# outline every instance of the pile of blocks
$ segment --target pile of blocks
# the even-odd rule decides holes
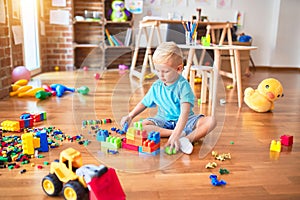
[[[102,130],[100,129],[96,134],[96,138],[101,144],[101,151],[104,152],[118,151],[118,149],[122,148],[139,152],[139,153],[143,153],[147,154],[156,155],[160,152],[160,133],[158,132],[153,131],[148,134],[146,130],[143,130],[141,122],[135,122],[133,127],[128,128],[128,129],[124,138],[122,139],[119,137],[115,136],[111,136],[107,130]]]

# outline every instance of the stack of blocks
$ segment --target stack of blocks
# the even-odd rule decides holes
[[[22,143],[23,154],[33,155],[35,150],[37,150],[40,152],[48,152],[49,150],[46,130],[42,130],[34,134],[35,133],[24,133],[21,135]]]
[[[142,153],[150,154],[155,155],[159,154],[160,150],[160,134],[161,133],[152,131],[148,135],[148,137],[146,141],[144,141],[142,146],[139,146],[139,152]]]
[[[126,138],[123,139],[122,144],[122,148],[137,151],[139,150],[139,146],[142,146],[144,141],[146,141],[147,137],[147,133],[142,127],[141,122],[136,122],[135,124],[134,122],[134,127],[132,127],[128,128],[126,135]]]
[[[122,148],[137,151],[141,153],[156,155],[159,153],[160,147],[160,136],[159,132],[151,132],[147,137],[147,133],[145,129],[144,131],[141,122],[135,122],[133,127],[128,128],[126,135],[126,138],[123,139],[122,144]]]
[[[38,122],[43,121],[47,119],[46,114],[47,113],[43,111],[39,113],[24,113],[20,116],[20,120],[16,121],[17,120],[6,120],[1,123],[2,130],[16,132],[20,132],[24,129],[33,127],[35,122]]]

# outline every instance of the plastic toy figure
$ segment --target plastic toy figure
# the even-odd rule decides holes
[[[98,166],[92,165],[82,165],[82,160],[80,152],[72,148],[68,148],[61,152],[59,162],[52,162],[50,168],[50,173],[43,178],[42,183],[42,187],[45,193],[49,196],[56,196],[62,191],[63,196],[67,200],[79,200],[84,199],[87,194],[86,189],[88,185],[89,192],[89,199],[94,200],[100,200],[98,199],[107,200],[125,200],[125,193],[124,193],[114,169],[106,167],[102,165]]]
[[[253,110],[257,112],[265,112],[272,111],[274,108],[274,101],[281,97],[283,97],[283,88],[280,82],[277,80],[273,78],[269,78],[262,81],[255,90],[253,88],[249,87],[245,89],[244,94],[244,100],[247,105]]]
[[[125,6],[124,1],[120,0],[115,0],[114,2],[113,0],[111,7],[112,5],[112,10],[110,10],[109,14],[109,18],[114,22],[123,22],[127,21],[128,17],[130,16],[130,12],[127,10],[126,10]]]

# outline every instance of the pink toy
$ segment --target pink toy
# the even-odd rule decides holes
[[[100,79],[100,74],[99,73],[95,73],[94,76],[96,80]]]
[[[26,79],[26,80],[30,81],[31,76],[30,72],[26,67],[22,66],[17,66],[19,67],[14,68],[12,72],[12,81],[13,83],[17,81],[22,79]]]
[[[51,96],[56,96],[56,91],[55,90],[51,90],[53,89],[48,85],[42,85],[43,89],[44,88],[46,92],[49,92],[53,95]]]
[[[88,71],[88,67],[86,66],[84,66],[83,69],[84,71]]]
[[[285,146],[291,146],[293,143],[293,136],[287,135],[283,135],[279,138],[281,139],[281,144]]]
[[[118,66],[119,70],[127,70],[129,67],[127,65],[121,64]]]

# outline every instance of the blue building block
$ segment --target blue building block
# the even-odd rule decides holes
[[[122,131],[126,133],[129,127],[128,123],[126,122],[125,121]]]
[[[27,118],[25,119],[24,120],[24,128],[29,128],[30,126],[30,122],[31,118]]]
[[[40,148],[39,146],[38,151],[43,152],[48,152],[49,150],[48,142],[47,138],[47,134],[46,130],[41,130],[43,131],[40,131],[36,133],[36,137],[39,137],[40,139]]]
[[[31,115],[28,113],[23,113],[20,117],[20,119],[26,119],[30,118]]]
[[[213,174],[208,177],[211,179],[211,184],[214,186],[219,186],[226,185],[226,182],[224,180],[220,180],[220,182],[217,178],[217,175]]]
[[[147,139],[155,142],[155,144],[158,144],[160,141],[160,133],[159,132],[155,132],[153,131],[149,133]]]
[[[96,139],[97,141],[101,141],[105,142],[107,137],[109,136],[109,134],[108,130],[99,130],[96,135]]]

